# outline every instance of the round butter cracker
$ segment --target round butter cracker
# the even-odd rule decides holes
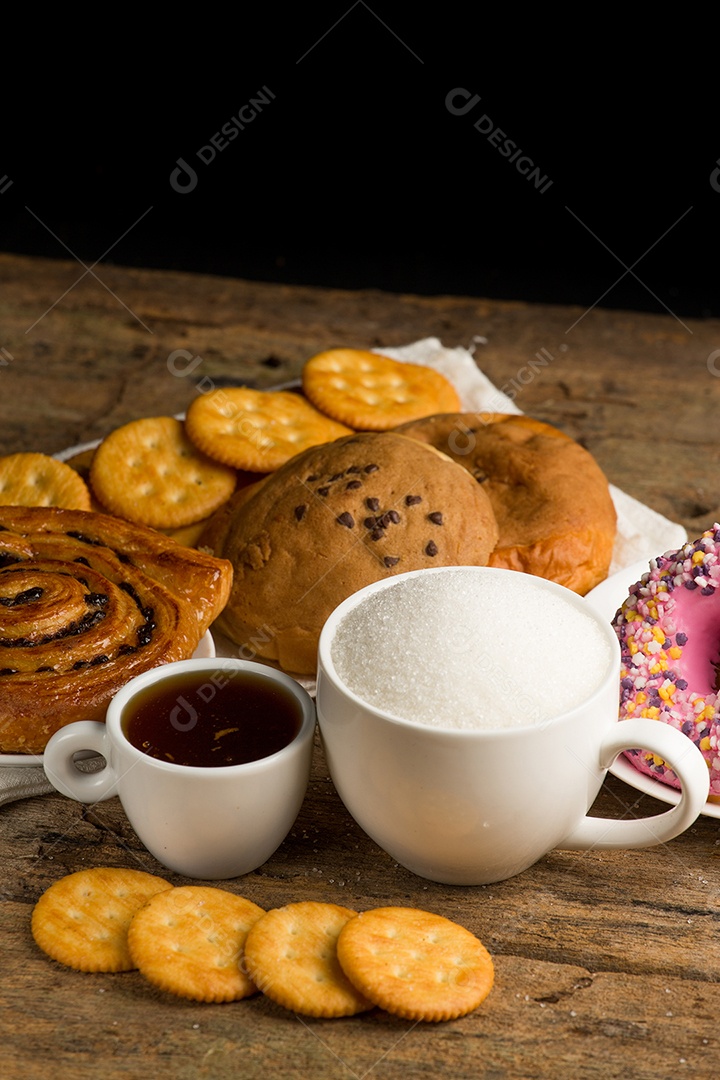
[[[358,430],[371,431],[386,431],[400,424],[434,413],[459,410],[460,401],[456,390],[445,376],[431,368],[417,364],[400,362],[365,350],[338,348],[320,353],[308,360],[303,368],[302,383],[306,396],[320,411]]]
[[[327,1018],[353,1015],[372,1008],[371,1002],[351,984],[339,965],[336,952],[336,941],[344,925],[357,914],[353,910],[329,903],[306,901],[289,904],[270,911],[255,923],[246,939],[244,964],[252,979],[267,997],[286,1008],[300,1014]]]
[[[149,417],[130,422],[116,429],[103,440],[95,452],[90,468],[90,483],[97,498],[112,514],[158,529],[173,529],[190,525],[209,516],[228,499],[235,489],[236,475],[233,470],[201,453],[185,434],[183,423],[172,417]]]
[[[0,504],[33,507],[58,507],[66,509],[91,510],[91,496],[88,486],[78,472],[65,463],[45,454],[29,452],[9,455],[0,458]]]
[[[133,919],[128,932],[129,950],[135,964],[145,978],[158,988],[187,999],[205,1002],[227,1002],[241,999],[255,993],[257,988],[245,972],[242,957],[245,939],[250,928],[264,914],[264,910],[250,900],[225,890],[208,886],[180,886],[153,898]]]
[[[441,916],[414,908],[384,907],[367,911],[347,922],[338,936],[337,953],[342,969],[356,988],[376,1005],[395,1015],[411,1020],[440,1021],[454,1019],[473,1011],[488,995],[493,985],[494,969],[491,957],[480,941],[467,929]]]
[[[69,967],[86,972],[115,972],[132,970],[134,966],[127,944],[128,927],[135,913],[154,895],[172,889],[171,884],[158,876],[132,869],[100,867],[85,869],[58,879],[40,897],[31,914],[31,932],[38,946],[51,958]]]
[[[351,433],[351,429],[321,413],[299,394],[287,391],[258,391],[243,386],[216,390],[194,400],[187,412],[186,429],[189,436],[200,449],[214,459],[236,468],[258,473],[272,473],[294,456],[310,447],[329,442]]]

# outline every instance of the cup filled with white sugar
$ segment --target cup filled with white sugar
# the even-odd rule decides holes
[[[330,774],[345,806],[368,835],[402,865],[425,878],[453,884],[483,884],[516,875],[554,848],[630,848],[665,842],[686,828],[700,812],[707,796],[707,770],[700,754],[689,755],[686,737],[651,720],[618,721],[619,647],[614,630],[584,599],[554,583],[516,571],[468,566],[413,571],[379,581],[346,599],[327,620],[320,638],[317,689],[318,721]],[[652,751],[671,763],[683,782],[680,805],[652,819],[613,821],[586,816],[608,769],[619,752],[636,746]]]

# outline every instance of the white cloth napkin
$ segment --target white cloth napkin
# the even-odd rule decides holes
[[[35,766],[31,767],[0,767],[0,805],[38,795],[49,793],[53,788],[47,780],[42,767]]]
[[[456,386],[464,411],[522,412],[511,397],[495,386],[479,369],[471,352],[463,347],[445,348],[437,338],[430,337],[402,347],[375,350],[398,360],[431,366],[443,374]],[[682,526],[669,520],[612,485],[611,490],[618,517],[617,537],[610,569],[611,575],[640,560],[648,560],[661,552],[681,546],[688,537]],[[41,766],[3,766],[0,754],[0,805],[16,800],[47,793],[54,790],[47,780]]]

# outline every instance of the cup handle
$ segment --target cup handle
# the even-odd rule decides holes
[[[648,847],[669,841],[690,826],[702,810],[709,794],[709,771],[703,755],[689,738],[675,729],[661,722],[644,718],[619,721],[603,740],[599,754],[601,768],[607,769],[622,751],[639,747],[658,755],[672,768],[681,784],[680,802],[671,809],[658,815],[634,820],[616,820],[585,816],[556,847],[567,850],[635,848]]]
[[[89,721],[79,721],[65,726],[56,732],[47,743],[43,757],[43,767],[48,781],[63,795],[84,803],[94,803],[106,800],[118,794],[116,788],[117,777],[109,761],[110,746],[105,723]],[[93,772],[82,772],[76,766],[74,756],[85,751],[94,751],[102,755],[107,762],[104,769]]]

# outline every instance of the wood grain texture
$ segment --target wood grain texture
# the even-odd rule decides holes
[[[499,1080],[715,1077],[720,1069],[720,1040],[715,1019],[720,1008],[720,822],[705,816],[673,843],[638,852],[553,852],[516,879],[490,886],[457,888],[425,882],[399,867],[363,834],[338,800],[317,744],[308,798],[288,839],[261,870],[226,885],[266,908],[301,899],[320,899],[360,909],[392,903],[423,907],[457,920],[478,935],[496,959],[497,985],[476,1014],[444,1025],[412,1024],[378,1013],[337,1021],[300,1020],[261,996],[229,1005],[204,1006],[155,992],[138,974],[87,975],[63,969],[39,953],[28,931],[31,908],[43,889],[67,871],[103,864],[143,868],[183,884],[144,851],[115,799],[88,809],[55,794],[8,805],[0,812],[0,928],[3,956],[0,1002],[3,1077],[119,1078],[274,1077],[485,1077]],[[480,366],[528,412],[578,437],[596,456],[612,481],[697,533],[720,514],[719,440],[713,422],[720,400],[719,323],[619,312],[540,307],[461,297],[420,297],[305,289],[99,266],[90,274],[77,265],[0,255],[0,452],[59,449],[98,436],[134,416],[181,411],[197,393],[201,379],[265,387],[296,378],[306,357],[332,345],[396,345],[435,335],[447,345],[474,347]],[[618,818],[660,811],[664,806],[610,776],[593,812]]]
[[[363,834],[338,801],[317,745],[310,789],[295,826],[277,853],[259,871],[223,885],[269,909],[300,898],[322,900],[362,909],[393,903],[419,906],[457,920],[483,939],[496,962],[496,985],[485,1003],[471,1016],[441,1025],[406,1023],[379,1012],[336,1022],[296,1018],[262,996],[223,1006],[198,1005],[157,992],[137,974],[88,975],[64,969],[40,954],[29,933],[29,913],[40,892],[62,874],[90,865],[130,866],[160,874],[177,886],[189,881],[165,870],[140,846],[116,799],[89,809],[53,795],[6,806],[0,819],[1,911],[4,954],[0,1023],[6,1061],[32,1069],[22,1075],[39,1076],[61,1061],[63,1077],[132,1076],[149,1068],[160,1077],[291,1076],[433,1076],[442,1070],[451,1077],[639,1077],[710,1076],[720,1060],[720,1042],[714,1021],[719,1002],[717,822],[703,817],[685,836],[661,848],[634,853],[554,852],[517,878],[491,886],[456,888],[423,881],[398,866]],[[612,817],[652,813],[663,806],[610,777],[592,812]]]
[[[101,266],[88,274],[76,263],[0,255],[0,374],[5,392],[0,401],[0,451],[40,449],[48,453],[99,436],[135,416],[182,411],[197,393],[214,384],[243,383],[262,388],[298,377],[304,360],[319,350],[340,345],[367,347],[399,345],[429,336],[474,349],[479,366],[527,413],[557,425],[591,449],[612,481],[697,533],[720,515],[720,446],[712,422],[720,401],[720,321],[680,320],[667,313],[655,315],[534,305],[461,297],[423,297],[268,285],[213,277]]]

